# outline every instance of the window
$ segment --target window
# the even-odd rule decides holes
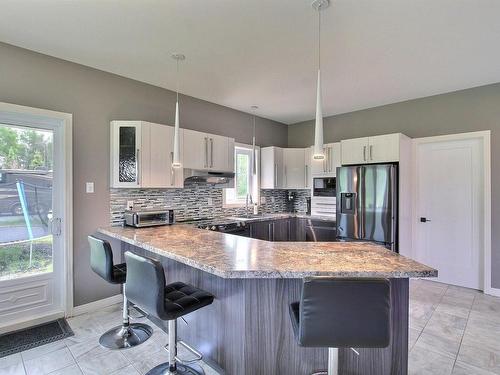
[[[258,202],[258,177],[259,173],[258,169],[259,165],[259,149],[256,147],[256,174],[252,173],[252,145],[242,145],[238,144],[235,148],[235,188],[228,188],[224,190],[224,207],[238,206],[242,206],[246,204],[247,195],[251,196],[253,203]]]

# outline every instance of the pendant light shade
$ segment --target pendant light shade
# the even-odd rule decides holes
[[[324,160],[325,158],[323,143],[323,121],[322,102],[321,79],[321,11],[325,9],[329,6],[329,0],[313,0],[312,6],[318,13],[318,66],[317,83],[316,104],[315,127],[315,131],[313,153],[313,160]]]
[[[180,162],[179,140],[179,104],[176,100],[175,119],[174,134],[173,155],[172,167],[175,168],[179,168],[182,166]]]
[[[177,71],[176,100],[175,115],[174,132],[173,149],[172,168],[181,168],[182,166],[180,161],[179,138],[179,130],[180,126],[179,113],[179,61],[183,61],[185,58],[185,56],[177,53],[172,55],[172,58],[176,60]]]
[[[323,122],[322,105],[321,82],[321,73],[318,69],[317,86],[316,114],[315,121],[315,134],[314,141],[313,158],[316,160],[322,160],[325,158],[323,146]]]
[[[253,112],[253,122],[252,151],[252,174],[255,175],[257,174],[256,165],[256,121],[255,112],[258,108],[259,107],[254,105],[251,108]]]

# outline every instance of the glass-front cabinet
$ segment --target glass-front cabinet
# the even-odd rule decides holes
[[[121,187],[137,187],[141,185],[140,167],[141,147],[141,121],[113,121],[111,124],[111,141],[112,145],[111,166],[111,186],[116,188]]]

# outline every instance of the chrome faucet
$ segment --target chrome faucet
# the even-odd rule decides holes
[[[252,196],[251,194],[247,194],[246,197],[245,210],[247,219],[250,215],[249,214],[248,208],[249,204],[252,205],[253,205],[253,201]]]

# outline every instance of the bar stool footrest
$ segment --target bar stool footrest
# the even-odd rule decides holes
[[[195,358],[189,359],[184,359],[178,356],[174,357],[179,363],[186,364],[191,364],[197,362],[198,362],[203,359],[203,354],[183,341],[178,339],[177,343],[178,345],[182,345],[184,348],[195,356]],[[168,353],[169,351],[168,344],[166,344],[164,348]]]
[[[189,365],[177,364],[175,375],[205,375],[203,368],[198,365]],[[147,375],[162,375],[169,374],[169,363],[167,362],[157,366],[145,374]]]

